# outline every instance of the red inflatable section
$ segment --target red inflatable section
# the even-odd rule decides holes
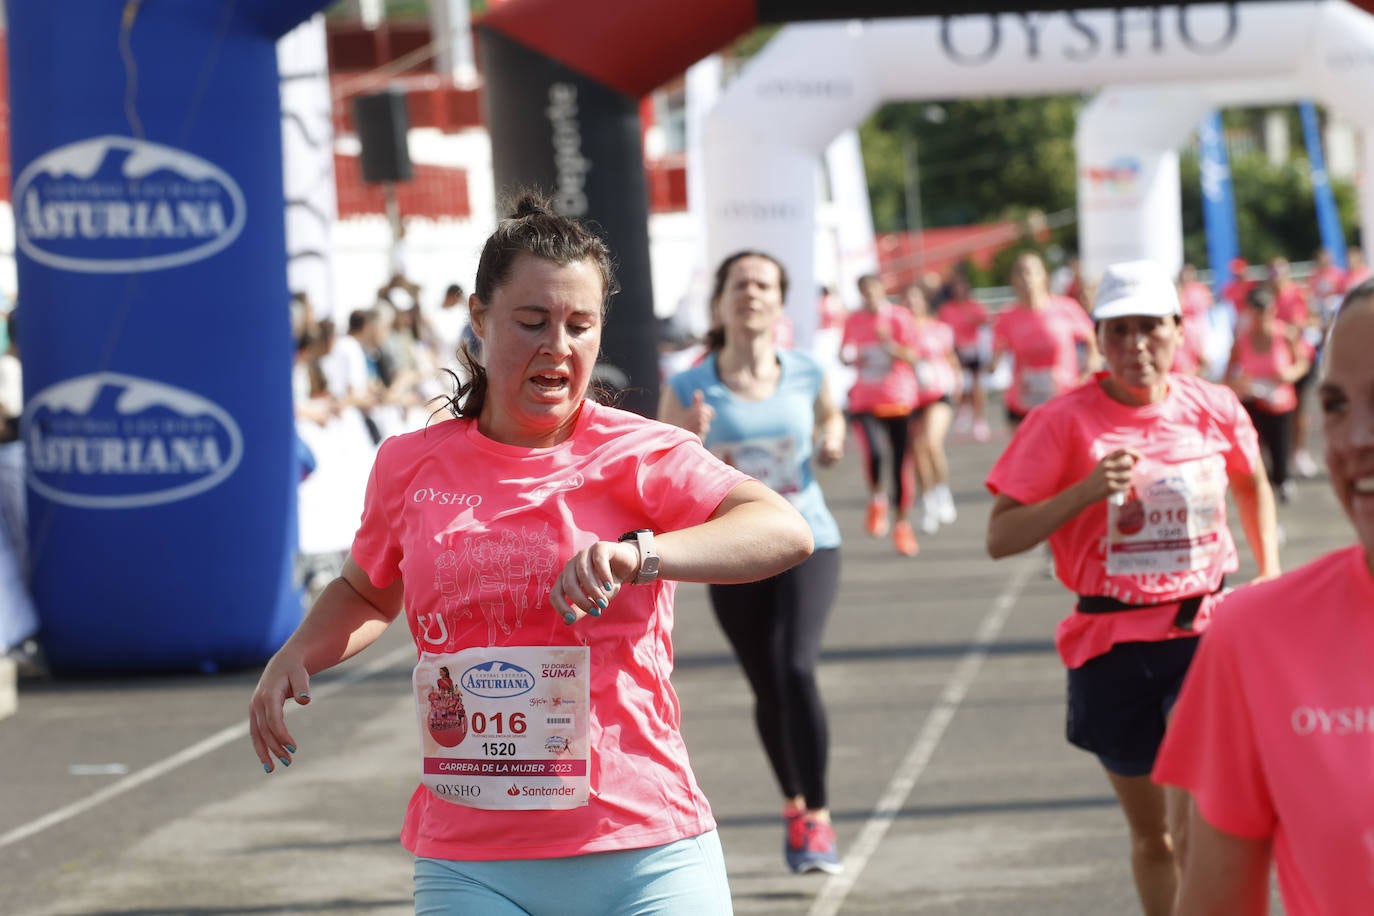
[[[758,25],[754,0],[594,0],[580,3],[569,0],[515,0],[493,7],[479,23],[631,98],[639,98]]]

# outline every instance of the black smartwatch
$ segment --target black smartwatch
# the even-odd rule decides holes
[[[635,585],[647,584],[657,579],[659,572],[659,558],[654,548],[654,533],[648,529],[639,529],[627,532],[617,539],[621,542],[635,542],[639,553],[639,566],[637,574],[633,581]]]

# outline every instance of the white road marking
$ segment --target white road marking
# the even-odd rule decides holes
[[[827,878],[807,916],[836,916],[920,778],[980,671],[1023,589],[1032,575],[1043,568],[1043,557],[1036,551],[1016,568],[1003,592],[996,598],[981,623],[972,646],[952,673],[916,738],[895,773],[844,861],[844,873]]]
[[[220,731],[158,762],[131,774],[82,799],[58,809],[0,835],[0,848],[14,844],[81,815],[109,801],[198,759],[235,740],[245,739],[248,733],[246,713],[243,721]],[[390,667],[414,655],[414,646],[404,646],[346,674],[313,691],[313,699],[317,701]],[[285,707],[286,714],[290,714],[300,707],[292,702]]]

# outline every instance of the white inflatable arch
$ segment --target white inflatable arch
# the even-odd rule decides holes
[[[1119,258],[1150,257],[1177,269],[1182,253],[1177,150],[1210,109],[1220,104],[1312,98],[1364,129],[1374,128],[1374,114],[1363,97],[1374,82],[1374,17],[1342,0],[1235,3],[795,25],[781,31],[723,94],[707,120],[704,142],[707,248],[709,264],[742,247],[771,251],[786,265],[795,295],[789,303],[799,346],[809,346],[816,326],[814,235],[816,165],[828,143],[886,101],[1067,93],[1117,87],[1096,97],[1081,114],[1077,135],[1081,261],[1090,273]],[[1374,180],[1361,188],[1361,215],[1366,226],[1374,214]]]

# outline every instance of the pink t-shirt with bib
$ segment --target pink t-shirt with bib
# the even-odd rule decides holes
[[[486,810],[449,803],[420,785],[409,802],[401,837],[404,847],[419,856],[469,860],[546,858],[658,845],[701,834],[715,827],[711,810],[692,773],[679,729],[681,708],[668,678],[673,668],[672,630],[675,583],[661,580],[646,586],[625,585],[601,616],[566,625],[547,601],[553,581],[575,551],[635,529],[670,531],[705,522],[731,490],[749,478],[709,454],[698,438],[681,429],[587,401],[567,442],[538,450],[501,444],[482,435],[473,419],[448,420],[383,442],[375,461],[351,555],[378,588],[403,578],[407,621],[419,652],[450,653],[489,643],[491,619],[504,621],[494,640],[497,646],[587,646],[590,654],[590,802],[568,810]]]
[[[1251,475],[1260,464],[1256,432],[1231,389],[1191,376],[1169,375],[1169,392],[1162,402],[1133,408],[1110,398],[1100,385],[1106,373],[1100,372],[1089,382],[1034,411],[1024,420],[985,481],[990,491],[1028,505],[1046,500],[1086,477],[1107,453],[1128,446],[1144,455],[1135,468],[1130,499],[1120,507],[1103,500],[1089,506],[1049,536],[1056,576],[1075,595],[1106,596],[1128,604],[1157,606],[1106,613],[1072,613],[1057,626],[1056,645],[1066,667],[1076,668],[1123,641],[1155,641],[1196,635],[1207,627],[1214,598],[1204,600],[1190,630],[1173,625],[1179,599],[1214,592],[1225,574],[1238,568],[1238,554],[1226,520],[1225,490],[1230,474]]]
[[[1236,358],[1242,372],[1251,379],[1251,397],[1259,408],[1268,413],[1280,414],[1290,412],[1297,407],[1296,387],[1291,383],[1280,381],[1282,373],[1287,372],[1295,362],[1287,340],[1288,326],[1279,323],[1270,335],[1268,348],[1262,351],[1255,347],[1248,330],[1237,337],[1235,344]]]
[[[1289,916],[1326,916],[1369,912],[1374,898],[1374,659],[1374,587],[1363,548],[1357,545],[1327,555],[1274,580],[1237,589],[1223,600],[1191,666],[1154,769],[1154,781],[1188,789],[1208,823],[1227,833],[1251,839],[1271,839],[1282,897]]]
[[[955,384],[955,371],[950,361],[954,351],[954,331],[940,320],[929,319],[917,324],[915,348],[918,359],[914,366],[918,387],[917,407],[923,406],[938,400],[952,392]]]
[[[994,325],[994,350],[1008,352],[1013,360],[1012,381],[1005,394],[1005,403],[1012,410],[1022,415],[1077,385],[1081,375],[1075,343],[1092,339],[1094,326],[1078,303],[1061,296],[1052,296],[1042,309],[1032,309],[1023,305],[1012,306],[999,314]]]
[[[981,328],[988,323],[988,311],[978,300],[950,300],[939,307],[938,319],[953,328],[955,345],[960,352],[971,356],[976,354],[979,343],[979,336]]]
[[[856,363],[856,378],[848,393],[847,403],[850,411],[890,416],[908,411],[916,405],[917,387],[915,372],[910,363],[892,356],[886,352],[880,330],[886,334],[889,341],[908,348],[914,348],[916,336],[914,321],[910,312],[891,303],[882,303],[875,312],[864,309],[850,314],[845,321],[841,350],[853,352]]]

